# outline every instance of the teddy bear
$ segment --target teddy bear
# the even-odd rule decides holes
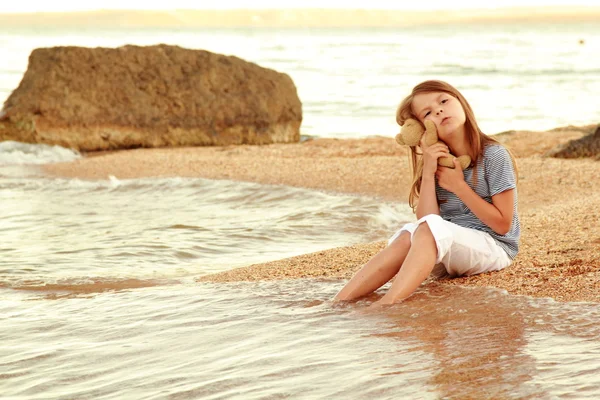
[[[414,146],[418,145],[423,135],[426,146],[430,146],[438,142],[438,136],[436,126],[432,121],[428,120],[425,121],[425,131],[422,125],[417,120],[409,118],[403,124],[400,133],[396,135],[395,139],[397,143],[401,145]],[[445,167],[454,168],[454,156],[450,154],[449,156],[438,158],[438,164]],[[464,155],[457,158],[463,170],[471,164],[471,159],[469,155]]]

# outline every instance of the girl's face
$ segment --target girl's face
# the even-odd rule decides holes
[[[466,116],[463,108],[458,99],[447,93],[443,92],[432,92],[428,93],[424,93],[414,96],[412,103],[412,110],[422,124],[426,120],[430,120],[434,122],[437,128],[440,140],[447,142],[447,139],[451,139],[453,134],[460,133],[464,134],[464,125],[466,120]]]

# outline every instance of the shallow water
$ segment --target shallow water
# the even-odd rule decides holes
[[[378,313],[365,311],[370,299],[351,305],[335,305],[330,302],[341,282],[305,280],[263,283],[211,284],[190,283],[56,299],[20,293],[1,305],[0,361],[4,395],[31,399],[54,398],[95,398],[204,399],[305,398],[597,398],[600,394],[600,373],[599,310],[596,304],[560,304],[549,300],[510,296],[498,290],[432,287],[420,291],[406,302]]]
[[[43,162],[73,159],[79,155],[57,148],[7,143],[0,146],[0,250],[0,397],[20,399],[110,399],[133,398],[163,399],[354,398],[598,398],[600,391],[600,309],[596,303],[557,303],[552,300],[510,296],[500,290],[426,286],[405,302],[379,312],[368,311],[367,306],[382,293],[352,304],[332,304],[331,299],[344,283],[338,280],[295,280],[276,282],[215,284],[195,282],[195,278],[213,272],[332,247],[384,239],[401,224],[412,218],[405,204],[392,204],[369,198],[285,187],[199,179],[156,179],[93,181],[58,179],[41,176],[32,159]]]

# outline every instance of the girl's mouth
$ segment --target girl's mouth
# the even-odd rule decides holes
[[[451,117],[445,117],[441,122],[441,124],[443,124],[448,121]]]

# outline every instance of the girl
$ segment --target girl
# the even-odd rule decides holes
[[[447,83],[440,81],[425,81],[414,87],[411,94],[403,100],[397,111],[396,121],[402,126],[409,117],[419,121],[432,120],[436,125],[440,142],[428,147],[423,143],[409,148],[413,181],[408,201],[419,220],[403,226],[388,242],[388,246],[362,267],[336,296],[334,301],[351,300],[370,294],[395,276],[391,288],[374,306],[392,304],[408,297],[431,273],[437,277],[444,275],[465,276],[502,269],[508,266],[517,254],[520,230],[517,208],[516,169],[514,158],[498,141],[482,133],[477,124],[472,109],[460,92]],[[454,169],[438,167],[437,160],[450,152],[456,156],[469,155],[473,163],[463,171],[456,159]]]

